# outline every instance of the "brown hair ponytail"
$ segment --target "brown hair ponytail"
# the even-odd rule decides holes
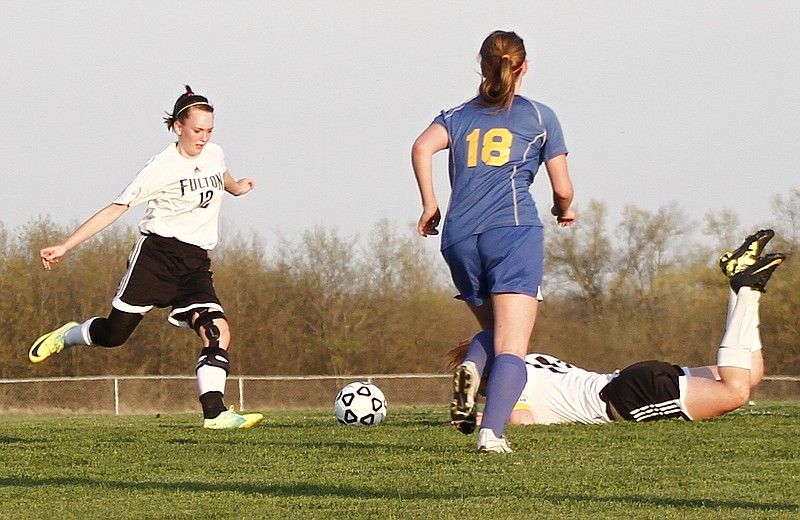
[[[479,94],[483,102],[489,106],[495,106],[502,110],[510,109],[514,99],[516,83],[526,58],[526,53],[523,41],[515,32],[495,31],[484,40],[480,50],[480,63],[483,79],[479,88]]]

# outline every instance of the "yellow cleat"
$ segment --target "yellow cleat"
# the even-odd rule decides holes
[[[72,321],[63,325],[59,328],[40,337],[33,344],[29,351],[29,360],[33,363],[40,363],[52,355],[60,352],[66,347],[64,339],[66,331],[74,327],[79,326],[79,323]]]
[[[222,412],[216,417],[212,419],[204,419],[203,427],[209,429],[236,429],[249,428],[256,425],[263,420],[264,416],[259,413],[236,414],[233,405],[231,405],[229,410]]]

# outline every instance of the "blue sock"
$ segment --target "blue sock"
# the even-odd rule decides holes
[[[487,368],[491,368],[494,360],[494,329],[484,329],[475,335],[472,339],[464,360],[473,361],[476,365],[481,377],[485,377]]]
[[[486,390],[486,402],[481,427],[491,429],[498,438],[502,436],[511,412],[516,404],[527,381],[527,371],[523,360],[511,354],[502,354],[495,357]]]

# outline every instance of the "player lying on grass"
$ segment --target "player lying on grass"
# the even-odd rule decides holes
[[[771,275],[786,256],[780,253],[760,255],[764,247],[774,234],[771,230],[762,230],[747,237],[741,247],[720,257],[720,267],[730,281],[726,329],[717,353],[717,365],[689,368],[654,360],[639,362],[613,373],[598,373],[585,370],[545,354],[533,353],[526,356],[527,381],[519,401],[509,419],[509,424],[601,423],[617,420],[646,421],[675,418],[698,420],[718,416],[741,407],[749,401],[750,390],[761,382],[764,370],[759,325],[759,300]],[[483,351],[483,359],[493,355],[491,331],[465,342],[450,351],[450,363],[454,366],[461,364],[468,350]],[[474,398],[483,391],[480,382],[470,389]],[[478,413],[472,413],[475,423],[479,423]]]

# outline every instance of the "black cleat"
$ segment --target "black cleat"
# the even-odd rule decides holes
[[[743,270],[733,275],[730,281],[730,285],[733,291],[737,294],[741,287],[749,287],[762,293],[766,292],[765,287],[773,272],[785,259],[785,255],[781,253],[772,253],[756,259],[754,263]]]
[[[476,426],[477,412],[475,406],[475,402],[480,384],[480,376],[474,362],[466,361],[457,367],[454,373],[453,380],[453,399],[450,406],[451,423],[461,432],[465,434],[470,434],[475,430]]]
[[[726,277],[730,278],[754,264],[760,256],[765,246],[774,237],[774,232],[770,229],[763,229],[746,237],[742,245],[734,251],[724,253],[719,260],[719,264],[722,272]]]

